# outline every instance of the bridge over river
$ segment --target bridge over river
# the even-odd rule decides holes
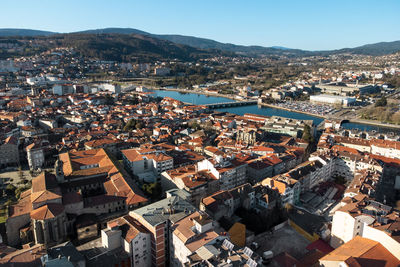
[[[257,104],[257,100],[251,100],[247,101],[242,101],[228,102],[214,103],[208,104],[204,104],[204,106],[206,106],[210,109],[222,108],[229,107],[243,106],[250,105],[255,105]]]

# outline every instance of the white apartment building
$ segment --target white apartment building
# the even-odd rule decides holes
[[[108,91],[116,94],[121,93],[121,86],[117,84],[105,84],[107,83],[98,85],[98,89],[100,89],[102,91]]]
[[[34,170],[42,167],[45,161],[44,152],[42,146],[39,144],[32,143],[32,144],[26,147],[27,157],[29,166],[31,170]]]
[[[386,247],[396,258],[400,259],[400,243],[395,240],[387,233],[383,230],[380,230],[373,226],[376,220],[372,216],[368,215],[362,214],[353,215],[346,211],[337,210],[334,215],[332,223],[331,238],[330,245],[334,248],[336,248],[347,242],[348,242],[356,236],[360,236],[366,238],[377,241]]]
[[[53,94],[62,96],[60,95],[72,94],[74,91],[74,86],[73,88],[72,84],[63,84],[61,85],[54,85],[53,88]]]
[[[300,182],[294,179],[288,177],[284,175],[278,175],[272,178],[267,178],[262,181],[261,184],[262,185],[278,191],[281,197],[281,200],[283,204],[284,204],[288,203],[293,205],[298,204],[300,200],[301,184]]]
[[[131,266],[141,266],[146,267],[151,266],[151,234],[139,222],[130,216],[127,215],[108,222],[108,229],[102,230],[101,234],[103,247],[112,250],[122,246],[125,251],[131,256]]]
[[[214,244],[218,240],[224,239],[227,237],[221,237],[214,231],[213,222],[207,215],[196,212],[184,218],[174,224],[174,230],[172,234],[171,256],[170,262],[171,266],[182,267],[189,262],[189,256],[196,252],[200,248],[207,245]]]
[[[243,184],[246,182],[246,168],[247,164],[240,163],[234,160],[235,159],[225,158],[221,156],[218,156],[213,159],[205,159],[197,163],[198,171],[206,170],[211,172],[220,182],[220,190],[228,190]]]
[[[392,141],[387,141],[386,139],[386,142],[372,142],[371,145],[371,154],[374,154],[383,156],[391,158],[400,158],[400,142]]]
[[[126,150],[122,150],[123,160],[124,164],[134,175],[138,176],[140,180],[148,182],[159,182],[161,178],[161,173],[165,171],[169,170],[173,168],[173,158],[164,153],[164,151],[159,151],[152,149],[128,149]]]

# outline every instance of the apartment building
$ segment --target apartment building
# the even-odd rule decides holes
[[[220,182],[210,171],[206,170],[198,171],[196,163],[192,165],[184,166],[167,171],[163,172],[161,176],[161,185],[164,191],[172,189],[177,188],[181,189],[188,193],[190,197],[190,202],[197,208],[201,200],[201,199],[214,193],[220,189]]]
[[[172,245],[170,255],[170,261],[169,259],[170,266],[183,266],[190,261],[189,256],[194,253],[202,247],[207,245],[211,245],[215,243],[219,240],[223,240],[227,238],[227,236],[221,236],[214,230],[213,221],[208,215],[196,211],[192,214],[178,221],[174,225],[174,230],[172,233]]]
[[[43,148],[41,144],[41,142],[34,142],[26,147],[27,157],[29,166],[31,170],[35,170],[40,168],[44,165],[45,159]]]
[[[333,133],[324,133],[321,137],[318,146],[318,150],[328,150],[335,145],[339,145],[355,149],[361,152],[366,152],[372,154],[383,156],[391,158],[400,158],[400,141],[389,140],[379,139],[378,138],[370,139],[363,138],[357,137],[343,136]],[[347,132],[343,132],[344,134]]]
[[[200,203],[200,210],[204,211],[216,220],[219,220],[223,217],[230,218],[238,208],[243,208],[247,210],[253,209],[260,212],[264,212],[267,210],[272,210],[279,201],[279,197],[277,193],[269,188],[260,184],[253,186],[247,183],[235,188],[225,191],[222,190],[202,199]]]
[[[162,172],[172,169],[174,164],[173,162],[173,158],[161,150],[161,151],[153,149],[129,149],[121,151],[123,156],[123,161],[126,168],[131,171],[131,173],[137,176],[139,180],[147,182],[160,182],[161,179],[160,176]]]
[[[213,159],[205,159],[197,163],[197,167],[198,171],[208,171],[218,179],[220,183],[220,190],[227,190],[235,187],[245,183],[247,178],[246,173],[247,163],[239,161],[233,158],[218,156]]]
[[[186,201],[177,196],[172,196],[130,212],[130,215],[145,227],[150,232],[151,238],[151,260],[152,266],[166,266],[166,262],[170,259],[171,249],[172,244],[171,244],[173,228],[174,224],[180,220],[188,216],[196,211],[196,208]]]
[[[103,246],[111,250],[122,246],[126,252],[131,256],[131,266],[142,266],[147,267],[151,266],[151,236],[149,231],[135,219],[128,215],[109,221],[107,224],[108,228],[102,231],[102,238]]]

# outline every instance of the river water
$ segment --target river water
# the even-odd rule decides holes
[[[216,111],[233,113],[240,115],[247,113],[269,116],[279,116],[291,118],[295,119],[308,120],[313,120],[316,126],[324,120],[321,118],[305,114],[279,109],[267,107],[263,107],[256,105],[250,105],[248,106],[233,107],[225,108],[215,109]],[[184,93],[173,91],[154,90],[156,95],[162,97],[170,97],[183,102],[196,104],[197,105],[218,103],[225,102],[230,102],[235,101],[228,98],[202,95],[193,93]],[[381,132],[400,132],[400,129],[395,129],[364,124],[356,123],[343,123],[342,127],[346,129],[358,129],[362,130],[367,131],[375,130]]]

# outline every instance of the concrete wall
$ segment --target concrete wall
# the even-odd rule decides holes
[[[373,228],[369,226],[364,224],[363,230],[362,233],[362,237],[374,240],[380,243],[381,244],[391,253],[398,259],[400,260],[400,244],[384,232]]]
[[[336,248],[349,241],[354,237],[355,220],[352,216],[345,212],[340,211],[336,211],[333,217],[331,235],[330,245],[334,248]]]
[[[9,144],[4,144],[0,146],[0,165],[5,164],[3,165],[13,164],[17,164],[19,161],[19,154],[18,147],[17,145]]]
[[[19,244],[21,242],[19,234],[19,229],[26,225],[30,222],[30,213],[22,215],[15,217],[9,217],[6,222],[6,231],[8,243],[11,246],[15,246]]]
[[[133,262],[134,267],[135,266],[151,266],[151,237],[149,233],[139,233],[131,242],[131,250]]]
[[[107,229],[105,230],[101,230],[101,234],[102,246],[111,250],[118,248],[121,246],[121,230],[111,230]]]
[[[187,257],[192,253],[178,237],[174,234],[173,234],[172,238],[172,242],[174,250],[171,254],[171,265],[175,267],[182,267],[188,261]]]

